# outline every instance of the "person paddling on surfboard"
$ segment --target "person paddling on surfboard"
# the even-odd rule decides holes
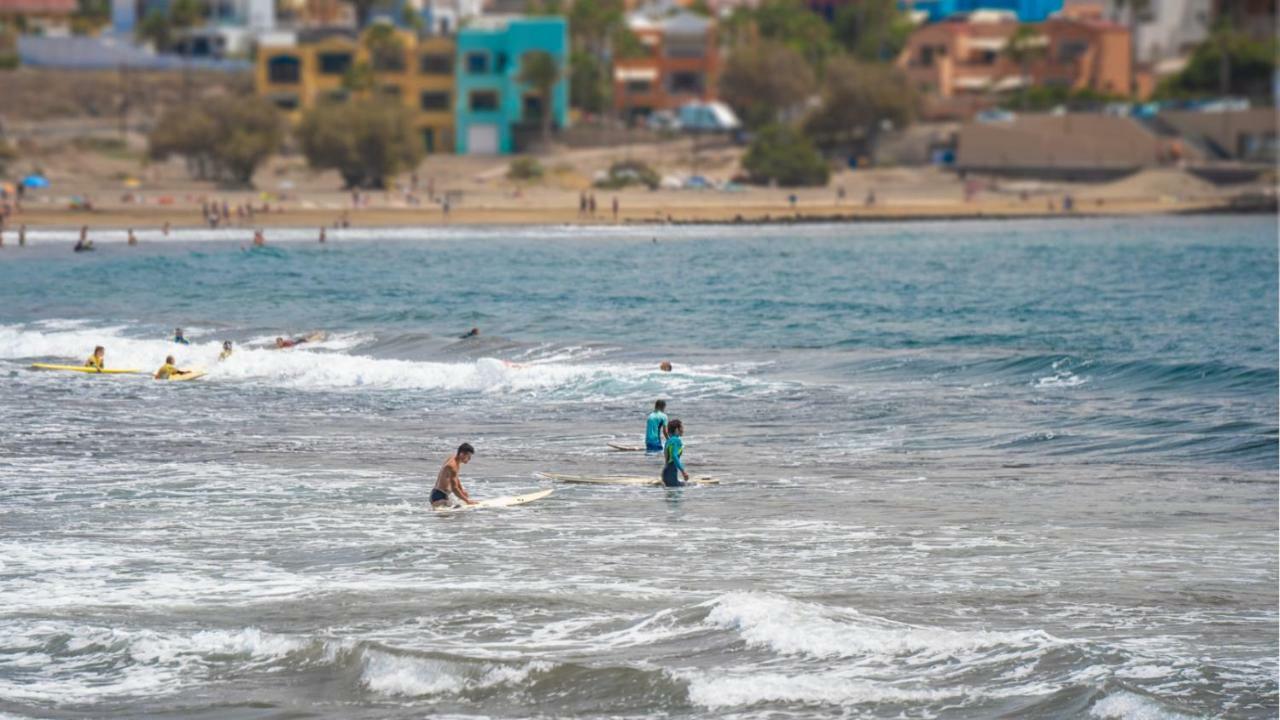
[[[430,502],[433,508],[446,507],[450,505],[449,494],[454,494],[467,505],[475,505],[460,482],[460,466],[468,463],[475,452],[473,447],[468,443],[464,443],[458,447],[455,454],[446,461],[439,472],[436,483],[430,495]]]
[[[664,439],[669,436],[668,427],[668,417],[665,413],[666,404],[664,400],[657,400],[654,406],[654,411],[647,417],[645,449],[646,453],[660,453],[663,449]]]
[[[166,357],[164,365],[155,372],[154,379],[159,380],[168,380],[174,375],[180,375],[185,374],[190,371],[180,369],[175,366],[175,357],[171,355]]]
[[[96,346],[92,354],[85,363],[85,367],[93,367],[100,373],[104,368],[104,358],[105,350],[103,346]]]
[[[679,487],[688,483],[689,476],[682,463],[683,442],[682,437],[683,428],[681,420],[674,419],[669,422],[668,429],[668,441],[665,448],[665,462],[662,473],[662,483],[668,487]],[[684,483],[676,475],[682,476]]]

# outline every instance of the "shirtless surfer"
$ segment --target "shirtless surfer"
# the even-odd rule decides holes
[[[468,463],[474,454],[474,448],[468,443],[464,443],[458,447],[455,454],[446,461],[440,470],[434,487],[430,496],[430,502],[433,508],[439,508],[448,507],[450,503],[449,497],[451,493],[470,506],[475,504],[460,483],[460,466]]]

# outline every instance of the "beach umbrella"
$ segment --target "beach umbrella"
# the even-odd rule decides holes
[[[48,188],[50,184],[48,179],[41,175],[33,174],[25,177],[21,180],[21,184],[25,187],[34,189],[41,188]]]

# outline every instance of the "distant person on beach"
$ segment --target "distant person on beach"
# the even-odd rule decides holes
[[[260,247],[265,246],[266,243],[264,234],[262,230],[258,229],[259,230],[255,230],[252,243],[256,247]]]
[[[671,372],[673,368],[672,364],[668,361],[661,362],[659,367],[661,371],[666,372]]]
[[[167,220],[163,225],[162,230],[162,234],[166,237],[168,237],[170,233],[170,224]]]
[[[19,247],[24,247],[26,243],[26,225],[24,224],[20,226],[18,236],[18,241]]]
[[[668,437],[668,417],[665,412],[666,404],[664,400],[655,401],[654,410],[648,416],[646,425],[645,448],[646,453],[655,453],[662,452],[664,445],[664,439]]]
[[[326,229],[322,226],[319,230],[319,235],[318,240],[320,244],[324,244],[326,241]]]
[[[430,502],[433,508],[444,507],[448,506],[450,493],[454,495],[468,505],[475,505],[460,482],[460,466],[468,463],[474,454],[474,448],[468,443],[464,443],[458,447],[455,454],[446,461],[440,470],[435,484],[430,495]]]
[[[127,244],[131,246],[135,246],[139,243],[132,228],[129,228],[127,235]]]
[[[229,359],[233,353],[233,345],[231,340],[227,340],[223,342],[222,348],[223,348],[218,358],[219,362]]]
[[[473,327],[466,333],[461,336],[460,335],[460,339],[467,339],[477,337],[480,335],[480,331],[478,327]]]
[[[90,251],[94,249],[92,240],[88,239],[88,227],[87,226],[82,226],[79,239],[73,249],[75,252]]]
[[[166,357],[165,362],[156,372],[153,377],[157,380],[166,380],[175,375],[185,374],[190,371],[180,369],[175,366],[175,357],[171,355]]]
[[[684,485],[689,481],[689,476],[682,463],[683,443],[682,437],[683,431],[682,422],[678,419],[672,419],[669,424],[669,432],[664,457],[665,461],[662,473],[662,483],[668,487],[679,487]]]
[[[612,201],[612,216],[615,223],[618,221],[619,215],[619,201],[617,196],[613,196]]]
[[[100,372],[103,371],[105,350],[103,346],[96,346],[92,354],[85,363],[84,366],[94,368]]]
[[[185,338],[184,332],[182,328],[175,328],[173,340],[172,341],[177,344],[188,345],[190,344],[189,340]]]

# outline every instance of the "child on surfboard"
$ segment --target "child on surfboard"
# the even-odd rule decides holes
[[[682,437],[683,429],[682,422],[678,419],[674,419],[669,422],[668,441],[665,448],[665,462],[662,473],[662,483],[668,487],[680,487],[686,485],[689,480],[689,476],[682,463],[683,442]],[[678,473],[683,479],[683,483],[677,475]]]
[[[448,507],[450,502],[449,497],[451,493],[468,505],[475,505],[460,482],[460,473],[461,465],[468,463],[475,452],[473,447],[468,443],[463,442],[458,448],[455,454],[446,461],[440,470],[435,484],[430,495],[430,503],[433,508]]]
[[[668,417],[665,413],[666,402],[658,399],[655,403],[653,412],[648,415],[646,426],[646,436],[645,449],[646,453],[662,453],[664,438],[669,437],[668,426]]]
[[[93,367],[100,373],[104,368],[104,360],[105,350],[103,346],[96,346],[92,354],[85,363],[85,367]]]
[[[175,360],[174,356],[170,355],[165,358],[165,364],[157,370],[153,377],[157,380],[166,380],[175,375],[183,375],[190,371],[180,369],[175,366]]]

